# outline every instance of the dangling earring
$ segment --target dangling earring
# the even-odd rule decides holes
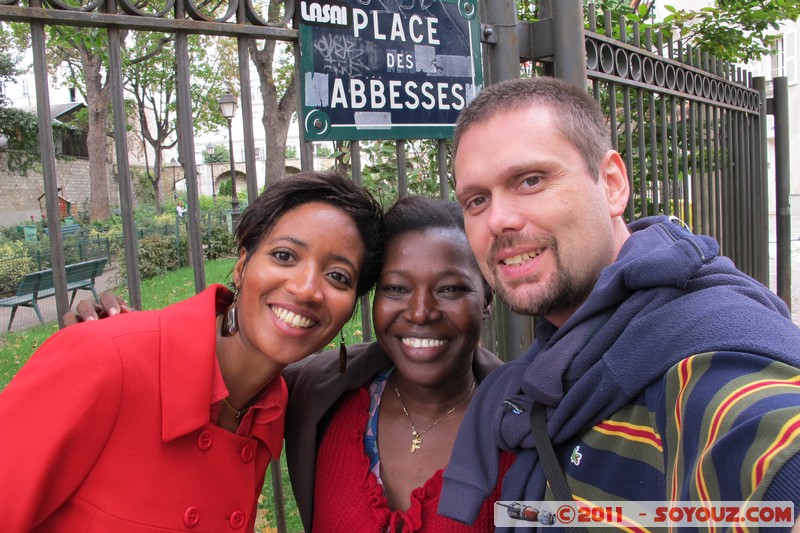
[[[345,373],[347,362],[347,351],[344,336],[342,331],[340,331],[340,337],[339,360],[339,370],[340,374]]]
[[[236,304],[237,302],[239,291],[238,287],[235,289],[233,301],[226,311],[224,317],[222,329],[223,336],[232,336],[237,333],[239,329],[238,318],[238,308]]]

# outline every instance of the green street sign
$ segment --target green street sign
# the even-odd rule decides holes
[[[306,141],[388,139],[450,138],[458,114],[479,92],[483,83],[480,52],[480,27],[476,0],[299,0],[298,12],[300,35],[302,83],[302,125]]]

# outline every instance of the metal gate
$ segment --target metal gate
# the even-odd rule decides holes
[[[558,77],[588,87],[608,113],[614,146],[622,155],[629,170],[632,194],[626,215],[631,219],[660,212],[679,217],[695,231],[718,238],[723,250],[743,270],[762,282],[768,282],[768,229],[766,133],[767,103],[764,78],[749,79],[745,73],[681,42],[661,39],[622,19],[613,20],[576,0],[540,0],[538,23],[518,23],[514,3],[488,0],[480,4],[485,79],[487,84],[520,76],[521,70]],[[247,38],[298,41],[298,31],[286,26],[293,16],[294,4],[287,3],[283,22],[269,25],[249,0],[233,0],[209,15],[191,0],[167,0],[158,12],[146,12],[128,0],[84,0],[78,4],[55,0],[29,0],[29,6],[18,6],[18,0],[0,0],[0,20],[30,23],[32,40],[39,124],[50,124],[44,26],[63,25],[103,28],[107,31],[113,89],[114,132],[125,132],[119,32],[125,29],[173,33],[176,45],[178,128],[185,175],[196,176],[194,140],[189,87],[187,36],[192,33],[237,37],[243,116],[252,116]],[[40,128],[40,141],[59,316],[68,310],[63,251],[57,212],[57,188],[51,129]],[[125,134],[115,134],[130,300],[135,307],[141,306],[126,140]],[[514,358],[531,342],[533,326],[530,318],[517,316],[500,306],[486,342],[505,358]],[[189,234],[197,290],[204,288],[197,183],[187,179]],[[253,199],[257,192],[252,122],[245,120],[244,132],[248,195]],[[450,196],[446,140],[438,140],[437,153],[440,197]],[[397,196],[407,195],[406,141],[396,141]],[[789,263],[781,264],[780,257],[788,257],[788,229],[783,243],[779,232],[779,293],[788,303]],[[780,121],[786,117],[785,92],[775,83],[776,145],[782,146]],[[350,143],[352,179],[361,183],[363,163],[358,140]],[[279,473],[273,468],[279,531],[285,531]],[[361,305],[365,340],[371,340],[369,305]],[[312,167],[313,153],[309,142],[301,152],[303,169]]]

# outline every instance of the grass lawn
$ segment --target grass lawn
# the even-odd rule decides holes
[[[14,375],[36,349],[51,335],[58,330],[57,324],[42,325],[23,331],[8,332],[0,335],[0,392],[5,387]],[[191,268],[183,268],[141,282],[142,305],[143,309],[157,309],[194,295],[195,291],[193,274]],[[270,471],[266,476],[266,482],[260,499],[256,527],[258,532],[273,532],[276,524]],[[287,526],[289,532],[302,532],[302,526],[292,493],[284,461],[282,456],[282,474]],[[234,259],[205,262],[206,284],[217,283],[229,284],[230,274],[235,263]],[[346,337],[354,342],[358,340],[360,333],[357,329],[358,320],[354,320],[348,325]],[[126,292],[120,292],[121,296],[127,298]]]

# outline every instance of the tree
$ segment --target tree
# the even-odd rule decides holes
[[[297,95],[294,62],[288,59],[293,57],[292,45],[286,44],[282,54],[276,55],[276,51],[280,52],[279,43],[273,40],[265,40],[260,48],[256,40],[248,39],[248,47],[260,79],[260,88],[263,104],[262,123],[265,131],[267,155],[265,163],[267,184],[270,180],[283,178],[285,171],[285,155],[287,136],[292,117],[297,108]],[[283,3],[278,0],[271,0],[267,7],[267,20],[271,22],[281,21],[283,13]]]
[[[697,9],[677,9],[670,5],[668,0],[661,3],[670,14],[659,23],[652,20],[653,0],[584,0],[584,4],[594,3],[600,14],[608,13],[615,21],[620,14],[670,36],[675,35],[694,47],[698,47],[719,59],[734,62],[744,62],[761,57],[769,52],[769,46],[776,38],[770,34],[770,30],[777,30],[781,21],[796,20],[800,14],[800,4],[795,0],[715,0],[713,7],[704,7]],[[521,0],[517,5],[518,19],[530,21],[535,20],[540,6],[544,3],[559,0]]]
[[[151,147],[154,158],[153,165],[149,163],[150,151],[144,150],[146,178],[152,185],[157,212],[161,211],[163,203],[162,179],[163,153],[177,143],[176,99],[176,71],[174,63],[174,37],[148,32],[131,32],[129,48],[144,52],[126,65],[126,88],[134,99],[138,124],[138,136]],[[192,123],[197,134],[219,126],[224,122],[217,106],[209,104],[218,101],[223,91],[224,81],[233,77],[235,66],[231,59],[236,57],[231,39],[217,39],[207,36],[193,35],[189,37],[190,70],[192,75],[190,91],[193,101],[199,104],[192,107]]]
[[[213,151],[210,155],[207,151],[202,151],[202,156],[203,162],[207,164],[212,163],[230,163],[230,153],[228,147],[221,145],[213,145]]]
[[[107,141],[111,99],[110,86],[110,78],[108,74],[108,42],[106,30],[96,28],[80,28],[61,26],[48,26],[48,59],[52,73],[58,71],[58,66],[63,66],[67,82],[78,89],[86,101],[88,112],[87,144],[89,155],[89,173],[91,188],[89,209],[90,217],[94,219],[107,219],[110,213],[109,206],[108,183],[109,154]]]
[[[671,34],[675,31],[682,38],[719,59],[735,62],[745,62],[760,58],[768,53],[770,45],[776,37],[770,33],[779,29],[779,22],[787,20],[796,20],[800,14],[800,4],[795,0],[716,0],[715,6],[696,10],[678,10],[668,5],[664,8],[671,13],[656,28]]]
[[[0,50],[0,87],[9,82],[13,81],[14,77],[18,75],[18,70],[16,66],[17,62],[10,53]],[[8,106],[8,101],[3,92],[0,92],[0,109]]]
[[[4,138],[9,150],[7,157],[7,166],[10,171],[26,175],[29,169],[40,167],[41,159],[38,136],[38,126],[36,114],[11,107],[10,101],[0,92],[0,138]],[[20,57],[8,50],[0,49],[0,86],[13,80],[22,72],[17,66]],[[54,121],[52,125],[54,133],[62,135],[74,135],[78,128],[72,125]]]

